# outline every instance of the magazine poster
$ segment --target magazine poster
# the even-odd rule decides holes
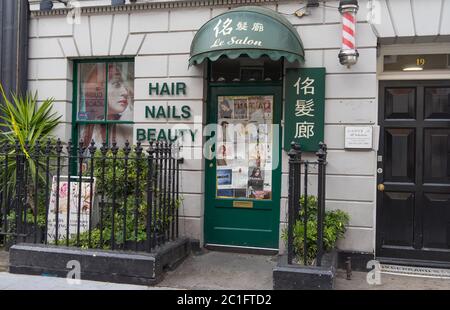
[[[246,189],[248,184],[248,168],[243,166],[233,167],[233,188],[238,189]]]
[[[248,102],[247,97],[238,97],[234,98],[234,119],[237,120],[247,120],[248,118]]]
[[[264,111],[263,106],[262,97],[258,96],[259,97],[249,97],[249,121],[254,122],[259,122],[264,120]]]
[[[229,98],[231,97],[225,97],[222,96],[218,97],[218,118],[221,119],[231,119],[233,116],[233,112],[234,104],[233,99]]]
[[[267,159],[267,145],[266,143],[260,144],[256,144],[252,143],[254,144],[249,144],[249,160],[251,161],[255,161],[257,166],[260,167],[265,164],[265,163]]]
[[[233,183],[233,178],[232,169],[219,169],[221,170],[217,170],[217,183],[218,189],[232,189]]]
[[[237,142],[234,148],[235,154],[236,163],[239,164],[239,163],[247,161],[248,148],[248,144],[246,143],[241,143]]]
[[[249,143],[271,143],[271,126],[273,125],[265,124],[260,124],[256,125],[252,124],[249,124],[247,128],[248,128],[248,131]]]
[[[234,149],[234,143],[228,142],[220,142],[218,143],[217,144],[217,148],[216,155],[218,159],[222,159],[231,160],[235,158]]]
[[[267,121],[265,122],[272,123],[273,121],[273,96],[264,96],[263,99],[262,110],[263,108],[264,119]]]
[[[234,137],[236,143],[247,143],[248,141],[248,127],[246,123],[245,122],[241,122],[237,121],[233,124],[233,130],[231,131],[229,131],[231,136]]]
[[[247,198],[247,188],[243,188],[245,189],[235,189],[234,192],[234,197],[237,198]]]
[[[259,125],[258,125],[251,123],[247,125],[248,138],[248,142],[252,144],[256,144],[260,142],[260,134]]]
[[[263,190],[266,191],[271,191],[272,189],[272,170],[267,170],[268,166],[268,165],[265,166],[264,175]]]
[[[230,125],[230,119],[219,119],[217,129],[216,136],[217,134],[217,142],[226,142],[227,140],[232,141],[231,131],[230,127],[232,128],[233,127],[232,124]]]
[[[249,167],[248,172],[248,188],[256,191],[260,191],[263,190],[264,183],[264,179],[263,170],[262,171],[260,167]]]
[[[217,192],[217,197],[232,198],[234,197],[234,190],[232,189],[218,189]]]
[[[53,243],[56,239],[56,226],[58,225],[58,239],[66,239],[67,226],[69,225],[69,238],[75,238],[78,228],[78,207],[81,206],[80,215],[80,233],[89,231],[89,219],[92,212],[91,208],[95,202],[90,200],[95,196],[95,177],[91,183],[90,178],[83,178],[81,184],[81,199],[79,199],[80,187],[79,177],[71,178],[69,191],[69,186],[68,177],[60,176],[59,186],[55,175],[52,181],[52,187],[48,212],[48,224],[47,239],[49,243]],[[69,224],[67,222],[67,215],[69,211]],[[58,214],[58,224],[57,222],[57,212]],[[91,189],[93,194],[91,198]],[[59,198],[58,196],[59,189]]]

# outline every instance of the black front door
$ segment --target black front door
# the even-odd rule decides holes
[[[423,261],[450,262],[450,80],[444,81],[386,81],[380,82],[379,122],[381,127],[378,167],[377,224],[377,238],[376,253],[377,257]]]

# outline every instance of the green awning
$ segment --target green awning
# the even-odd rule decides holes
[[[284,56],[290,62],[299,61],[300,63],[304,62],[304,50],[302,42],[297,31],[287,19],[275,11],[263,7],[251,6],[244,6],[226,12],[212,19],[202,26],[196,34],[191,45],[189,65],[200,64],[207,58],[214,61],[223,56],[233,59],[245,55],[255,59],[265,55],[269,57],[273,60],[277,60]]]

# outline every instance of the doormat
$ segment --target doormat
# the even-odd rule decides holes
[[[445,269],[433,268],[423,267],[407,266],[393,265],[381,264],[381,272],[385,274],[400,275],[404,276],[423,277],[427,278],[446,279],[450,279],[450,269]]]

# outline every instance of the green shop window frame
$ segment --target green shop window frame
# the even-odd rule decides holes
[[[113,63],[124,62],[134,63],[135,62],[134,58],[110,58],[106,59],[98,58],[92,59],[78,59],[73,61],[73,90],[72,113],[72,128],[71,133],[72,141],[78,145],[79,139],[79,132],[80,126],[90,124],[101,124],[106,126],[106,141],[109,137],[109,124],[124,124],[133,125],[135,121],[125,121],[109,120],[107,119],[108,91],[109,64]],[[80,64],[105,64],[105,94],[104,98],[105,120],[78,120],[78,114],[79,84],[79,68]],[[97,143],[103,143],[103,141],[94,141]],[[84,141],[84,143],[89,143],[92,141]]]

